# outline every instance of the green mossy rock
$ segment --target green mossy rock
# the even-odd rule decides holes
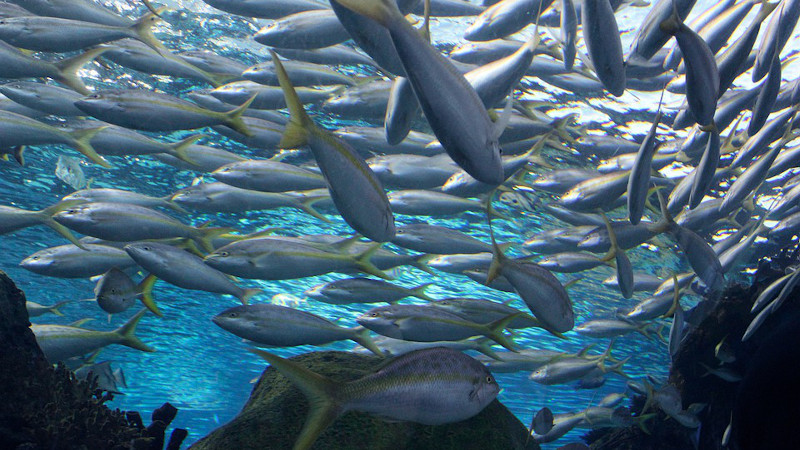
[[[463,422],[437,426],[430,426],[405,422],[388,422],[367,414],[351,411],[337,419],[320,437],[312,449],[359,449],[382,450],[406,449],[421,450],[486,450],[539,449],[538,445],[532,441],[525,445],[527,428],[506,408],[496,400],[476,416]],[[269,367],[263,373],[242,411],[229,423],[219,428],[192,446],[191,450],[230,449],[242,450],[255,449],[291,449],[308,414],[308,403],[303,394],[273,368]],[[373,371],[384,361],[378,357],[344,352],[314,352],[291,358],[313,371],[339,381],[355,380]]]

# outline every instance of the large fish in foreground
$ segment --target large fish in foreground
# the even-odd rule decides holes
[[[481,100],[461,73],[432,46],[406,20],[392,0],[336,0],[342,5],[374,20],[388,29],[398,55],[429,124],[443,147],[455,162],[474,178],[487,184],[498,185],[504,181],[498,138],[505,126],[502,119],[496,125],[492,122]]]
[[[361,411],[393,420],[408,421],[430,425],[436,425],[457,422],[473,417],[495,399],[500,389],[492,374],[478,361],[458,351],[438,347],[410,352],[392,360],[373,373],[356,380],[342,383],[314,373],[297,363],[260,350],[250,350],[263,358],[290,380],[308,397],[311,409],[299,437],[295,440],[294,450],[302,450],[310,448],[319,436],[336,418],[350,410]]]

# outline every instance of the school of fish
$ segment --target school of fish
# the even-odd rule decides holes
[[[493,374],[527,372],[531,383],[598,389],[609,377],[630,378],[623,369],[638,356],[612,357],[614,344],[633,332],[662,343],[665,366],[726,285],[753,268],[760,248],[784,248],[800,231],[800,147],[797,143],[800,78],[791,76],[800,0],[728,0],[695,6],[695,0],[329,0],[212,0],[156,5],[143,1],[105,5],[93,0],[6,0],[0,10],[0,181],[55,173],[69,193],[39,209],[30,208],[12,180],[0,191],[0,243],[16,247],[14,233],[30,227],[48,226],[61,245],[29,249],[23,261],[0,260],[2,270],[16,265],[42,277],[93,280],[88,302],[28,303],[33,332],[50,362],[67,361],[84,377],[91,372],[108,391],[119,392],[126,384],[122,371],[97,360],[99,350],[115,343],[148,353],[157,350],[134,333],[141,319],[156,325],[175,304],[159,296],[165,285],[220,295],[207,321],[255,346],[280,348],[351,341],[372,354],[391,359],[376,372],[349,383],[336,383],[270,351],[251,350],[295,383],[313,405],[294,449],[308,449],[338,416],[352,410],[431,425],[455,422],[474,416],[496,398],[501,388]],[[552,413],[559,405],[530,405],[532,440],[554,442],[576,427],[644,426],[653,414],[632,417],[620,392],[578,412]],[[696,429],[701,405],[682,405],[674,387],[652,377],[628,381],[628,392],[644,395],[681,425]],[[746,340],[777,310],[800,278],[796,270],[769,287],[756,302]],[[124,172],[189,173],[195,180],[155,197],[125,179]],[[241,55],[199,48],[189,35],[223,40],[233,23],[253,30]],[[282,305],[272,283],[333,274],[333,280],[287,293],[309,301]],[[586,282],[625,300],[627,308],[593,308],[574,293]],[[129,317],[109,332],[87,324],[80,311],[97,308],[104,314]],[[460,42],[442,44],[435,36],[437,22],[464,25]],[[724,367],[731,361],[720,350],[718,367],[704,370],[734,383],[741,377]],[[392,280],[411,270],[427,282],[411,287]],[[68,325],[45,318],[67,307],[77,320]],[[655,270],[642,261],[667,255],[678,260]],[[579,353],[554,350],[566,339],[586,346]],[[310,312],[325,303],[341,314],[327,317]],[[610,275],[600,286],[590,274]],[[456,295],[474,285],[474,297]]]

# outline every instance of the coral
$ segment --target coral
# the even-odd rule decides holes
[[[482,450],[538,449],[538,445],[532,441],[525,445],[527,428],[496,400],[476,416],[463,422],[438,426],[429,426],[406,422],[388,422],[364,413],[349,412],[338,419],[323,433],[314,445],[314,449],[341,449],[366,448],[378,450],[400,449],[419,450],[475,449]],[[277,449],[291,448],[306,418],[308,407],[306,397],[272,367],[265,370],[243,409],[237,417],[191,447],[192,450],[231,448],[239,450],[272,448]],[[384,361],[380,357],[328,351],[309,353],[292,358],[311,370],[339,381],[353,380],[373,371]]]

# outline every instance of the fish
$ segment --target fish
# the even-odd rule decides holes
[[[74,326],[34,324],[30,327],[40,348],[49,362],[54,363],[73,357],[90,353],[100,348],[114,344],[122,345],[145,352],[155,352],[153,348],[147,345],[134,335],[136,327],[147,310],[143,309],[128,320],[124,325],[112,331],[98,331]]]
[[[127,242],[142,240],[182,237],[193,239],[204,248],[213,249],[209,241],[218,235],[231,231],[227,228],[209,227],[199,228],[184,224],[168,215],[146,207],[132,204],[101,202],[75,204],[56,213],[52,218],[58,223],[83,234],[110,241]]]
[[[312,245],[272,238],[258,238],[234,242],[215,250],[204,258],[204,262],[214,268],[228,274],[244,278],[268,280],[291,279],[325,274],[334,271],[346,271],[359,270],[383,278],[390,278],[370,260],[379,248],[379,243],[369,247],[360,254],[352,255],[336,252],[326,251]]]
[[[102,310],[110,314],[116,314],[127,310],[135,303],[136,299],[141,299],[144,306],[157,315],[161,316],[162,314],[155,304],[152,294],[152,289],[156,280],[155,276],[148,275],[137,284],[124,272],[117,268],[111,268],[99,279],[94,289],[95,300]]]
[[[222,273],[203,263],[203,258],[186,251],[169,245],[156,242],[134,242],[125,246],[124,251],[141,267],[156,277],[176,286],[186,289],[198,290],[231,295],[237,298],[245,305],[252,296],[262,293],[261,288],[251,288],[245,289],[238,286]]]
[[[470,418],[482,411],[498,395],[500,389],[492,374],[481,364],[472,358],[460,352],[444,348],[434,348],[414,351],[390,360],[377,371],[356,380],[344,383],[337,382],[310,371],[297,363],[261,350],[251,350],[267,361],[299,388],[309,400],[312,406],[305,423],[294,445],[294,450],[302,450],[310,448],[322,432],[339,416],[350,410],[360,411],[395,420],[434,425],[456,422]],[[425,404],[426,408],[420,408],[419,404]]]
[[[79,247],[73,243],[49,248],[38,251],[25,258],[20,264],[22,268],[41,275],[65,278],[88,278],[102,274],[113,268],[119,268],[123,269],[133,267],[136,263],[126,255],[124,251],[110,246],[93,244],[83,244]]]
[[[480,99],[461,74],[434,48],[428,43],[405,20],[393,0],[383,0],[367,3],[350,0],[336,0],[340,4],[368,17],[386,27],[390,34],[407,76],[413,87],[423,111],[437,138],[455,162],[477,180],[498,186],[504,180],[500,158],[500,148],[497,140],[505,127],[504,120],[498,120],[497,125],[491,121]]]
[[[52,305],[44,305],[28,300],[26,303],[26,309],[29,317],[37,317],[43,315],[47,313],[51,313],[59,316],[63,316],[63,313],[61,313],[60,308],[67,304],[72,302],[69,300],[58,302]]]
[[[376,347],[369,334],[368,330],[360,326],[345,328],[314,314],[293,308],[270,304],[239,305],[225,310],[211,318],[215,324],[227,331],[257,344],[282,347],[288,347],[302,345],[321,345],[342,340],[352,340],[368,349],[377,355],[382,356],[381,350]]]
[[[620,36],[613,10],[609,1],[603,0],[584,0],[581,10],[583,37],[586,44],[588,53],[598,77],[607,91],[618,98],[624,93],[626,85],[626,77]]]
[[[132,89],[112,89],[98,92],[75,102],[75,106],[87,114],[100,120],[131,129],[146,131],[169,131],[200,128],[207,126],[224,124],[247,136],[253,135],[242,120],[243,113],[255,99],[255,95],[240,106],[228,112],[218,112],[205,109],[185,100],[162,93]]]
[[[13,46],[34,51],[47,52],[66,52],[80,50],[96,45],[128,37],[139,40],[157,51],[164,49],[163,44],[153,36],[151,29],[159,19],[158,14],[166,9],[162,8],[154,12],[149,12],[135,21],[131,25],[121,26],[107,25],[56,17],[29,16],[0,19],[0,39]]]
[[[320,169],[328,184],[331,198],[345,221],[355,230],[375,242],[388,242],[395,236],[394,216],[388,199],[380,182],[363,159],[353,149],[336,138],[330,133],[316,126],[312,120],[306,113],[288,76],[276,54],[271,52],[291,116],[280,145],[286,149],[308,144]]]
[[[379,334],[392,338],[423,342],[442,341],[456,341],[475,336],[486,336],[509,350],[514,351],[514,345],[502,332],[512,320],[521,314],[514,313],[488,324],[481,324],[473,322],[459,315],[444,309],[417,305],[405,305],[395,304],[390,306],[375,307],[357,317],[356,321],[361,325]]]
[[[392,284],[385,281],[366,278],[349,278],[335,281],[315,286],[305,291],[305,295],[315,300],[331,304],[374,303],[386,302],[395,303],[404,298],[411,296],[430,301],[434,300],[425,293],[425,289],[432,285],[432,283],[425,283],[415,287],[408,288]]]

